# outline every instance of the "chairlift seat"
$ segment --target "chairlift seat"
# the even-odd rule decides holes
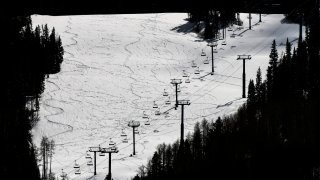
[[[222,45],[226,45],[226,44],[225,40],[223,43],[222,41]]]
[[[188,77],[185,81],[185,83],[190,83],[190,79]]]
[[[128,143],[128,139],[126,138],[121,141],[124,143]]]
[[[202,56],[206,56],[205,52],[202,50],[201,55]]]
[[[75,169],[80,168],[79,164],[75,162],[74,167]]]
[[[147,121],[146,120],[145,125],[150,125],[150,123],[151,122]]]
[[[78,168],[75,172],[76,176],[77,175],[81,174],[80,168],[79,170]]]
[[[158,109],[156,112],[155,110],[155,115],[160,115],[160,111]]]
[[[105,153],[101,152],[100,151],[99,156],[105,156]]]

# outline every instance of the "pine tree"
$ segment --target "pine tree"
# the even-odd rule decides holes
[[[248,90],[248,98],[247,100],[248,108],[253,108],[256,104],[256,89],[254,83],[254,81],[252,80],[249,81]]]

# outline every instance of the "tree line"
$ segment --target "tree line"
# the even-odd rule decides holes
[[[305,16],[306,25],[306,40],[299,39],[297,48],[292,48],[292,44],[287,40],[285,54],[279,57],[276,40],[272,42],[266,76],[264,81],[259,67],[255,80],[250,80],[248,88],[248,95],[247,102],[239,108],[236,113],[213,121],[204,120],[194,126],[194,132],[188,135],[182,147],[178,141],[172,144],[162,144],[158,146],[156,151],[146,164],[137,169],[137,175],[132,179],[139,180],[178,179],[266,179],[320,180],[320,157],[319,153],[320,135],[319,109],[320,105],[320,73],[318,69],[320,64],[320,47],[319,38],[320,27],[319,8],[313,8],[309,11],[310,16]]]
[[[3,145],[0,151],[1,156],[0,171],[1,176],[6,177],[12,177],[9,179],[40,179],[37,158],[37,148],[32,141],[31,129],[39,120],[38,112],[39,110],[39,100],[45,88],[44,79],[51,74],[59,73],[63,58],[64,50],[62,46],[61,38],[56,35],[54,27],[51,31],[47,25],[42,26],[38,26],[33,29],[30,16],[17,16],[8,15],[0,17],[5,26],[0,29],[2,47],[1,48],[1,66],[0,77],[2,85],[1,87],[2,105],[0,109],[1,126],[0,127],[0,140]]]

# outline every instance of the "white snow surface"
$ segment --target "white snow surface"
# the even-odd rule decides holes
[[[253,14],[252,25],[252,30],[248,30],[248,23],[247,14],[241,14],[241,18],[244,22],[243,29],[237,29],[237,25],[232,27],[237,35],[235,38],[230,38],[231,31],[227,31],[227,45],[223,46],[219,40],[217,49],[218,53],[214,53],[215,75],[208,75],[211,71],[211,49],[206,42],[193,33],[177,32],[176,27],[186,24],[187,13],[165,13],[159,14],[90,15],[74,16],[54,16],[32,15],[33,25],[48,24],[50,28],[55,27],[57,33],[61,36],[65,51],[64,60],[61,72],[50,76],[45,83],[45,91],[41,96],[40,122],[32,130],[34,143],[39,146],[42,136],[47,136],[55,141],[56,147],[51,169],[59,176],[61,169],[68,174],[69,179],[104,179],[108,171],[108,155],[102,157],[97,155],[97,175],[93,177],[93,166],[87,166],[86,153],[89,147],[95,146],[108,147],[110,138],[115,141],[120,152],[112,155],[112,176],[115,180],[122,179],[129,179],[135,175],[139,166],[146,163],[161,142],[172,143],[180,138],[181,107],[174,111],[175,96],[174,87],[170,82],[172,78],[182,78],[180,99],[190,99],[191,106],[185,106],[185,135],[193,131],[194,124],[205,118],[210,121],[218,117],[234,113],[240,105],[246,101],[242,97],[242,61],[237,61],[237,55],[248,54],[252,56],[251,60],[246,62],[246,68],[247,86],[250,79],[255,79],[256,72],[259,66],[264,74],[268,64],[271,44],[273,39],[277,39],[279,56],[283,50],[287,37],[295,46],[299,28],[296,24],[280,24],[283,15],[262,15],[262,23],[257,23],[259,16]],[[139,134],[136,135],[136,156],[130,157],[133,148],[132,141],[132,128],[127,127],[130,120],[140,121]],[[75,175],[73,166],[75,159],[81,167],[81,175]],[[161,116],[156,116],[153,106],[154,100],[160,106]],[[122,143],[121,133],[123,128],[128,137],[130,143]],[[184,69],[190,76],[191,84],[184,83],[186,78],[181,76]],[[200,75],[194,74],[195,68],[190,67],[193,60],[200,68]],[[169,98],[162,95],[165,88],[168,92],[172,105],[166,105],[165,101]],[[142,116],[144,111],[150,118],[150,126],[144,125],[145,120]],[[200,56],[202,48],[209,58],[210,64],[203,64],[206,57]],[[169,111],[169,117],[165,117],[163,111]],[[202,81],[198,78],[205,75]]]

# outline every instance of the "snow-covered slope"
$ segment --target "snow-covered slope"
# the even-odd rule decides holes
[[[180,129],[181,109],[174,110],[174,87],[170,84],[171,78],[181,78],[184,82],[186,78],[182,77],[184,69],[189,75],[191,83],[182,83],[178,99],[190,99],[191,105],[185,107],[185,134],[192,131],[195,123],[204,119],[213,120],[220,116],[226,115],[234,112],[246,100],[241,98],[242,92],[242,61],[236,61],[237,55],[248,54],[252,56],[252,60],[246,63],[247,79],[254,78],[258,67],[264,72],[268,64],[268,57],[272,40],[276,38],[279,46],[278,52],[282,51],[287,37],[293,42],[298,36],[298,25],[279,24],[283,15],[263,15],[261,23],[255,24],[258,20],[258,15],[253,15],[253,30],[246,31],[248,24],[246,14],[240,14],[244,24],[243,30],[232,27],[236,34],[242,34],[234,38],[230,38],[231,31],[227,31],[227,45],[223,46],[219,40],[217,49],[218,53],[214,54],[216,67],[214,75],[208,75],[211,71],[211,64],[203,64],[206,57],[200,56],[202,48],[211,59],[211,48],[193,33],[176,32],[177,26],[183,32],[186,22],[187,14],[170,14],[106,15],[74,16],[46,16],[32,15],[33,25],[48,23],[49,27],[55,27],[57,33],[61,36],[65,50],[65,59],[60,73],[50,76],[46,81],[46,88],[42,96],[40,113],[41,121],[33,130],[34,141],[38,146],[43,134],[55,140],[57,146],[55,152],[52,165],[53,171],[60,175],[61,169],[68,174],[70,179],[104,179],[108,170],[108,158],[97,156],[97,176],[93,177],[93,166],[87,166],[85,157],[88,147],[95,146],[108,147],[110,138],[117,143],[120,153],[112,155],[112,175],[114,179],[128,179],[135,174],[138,166],[145,164],[159,143],[172,143],[180,137]],[[132,150],[132,129],[126,125],[132,120],[137,120],[141,122],[139,133],[136,137],[137,144],[136,149],[137,155],[130,157]],[[168,117],[163,114],[156,116],[153,106],[154,100],[159,106],[161,112],[168,111]],[[75,175],[73,167],[75,159],[81,166],[81,175]],[[150,126],[144,125],[143,112],[150,116]],[[190,67],[193,60],[200,68],[200,75],[194,74],[196,68]],[[169,98],[162,95],[165,88],[169,95],[172,104],[166,106],[165,102]],[[122,129],[127,135],[130,143],[123,143],[121,135]]]

